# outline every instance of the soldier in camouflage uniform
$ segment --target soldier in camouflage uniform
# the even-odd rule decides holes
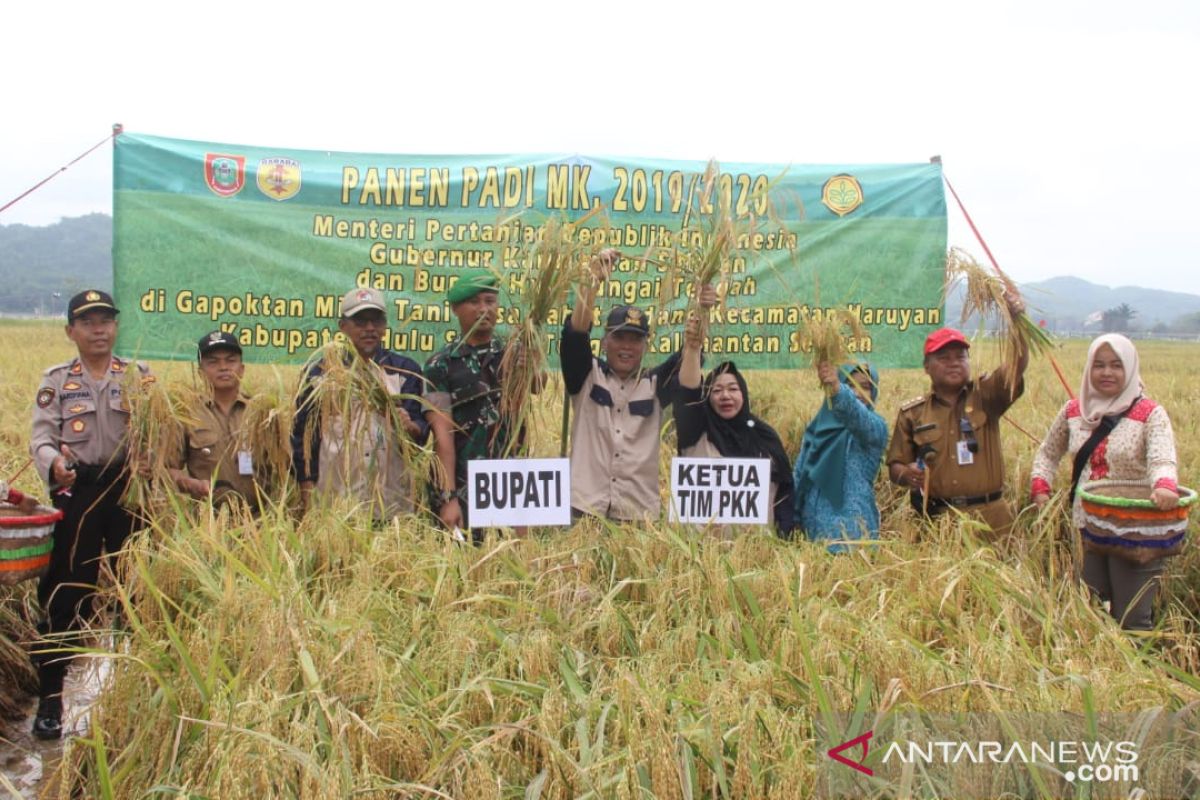
[[[474,459],[493,459],[518,455],[510,445],[511,436],[500,415],[501,379],[499,368],[506,343],[494,336],[498,307],[498,279],[487,270],[465,270],[446,295],[460,324],[461,337],[428,359],[424,372],[427,382],[426,398],[430,408],[426,413],[435,439],[435,450],[440,466],[431,484],[432,504],[440,520],[449,530],[469,528],[466,499],[467,463]]]

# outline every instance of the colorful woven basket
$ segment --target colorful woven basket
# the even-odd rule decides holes
[[[1180,502],[1176,508],[1161,511],[1149,498],[1154,487],[1147,482],[1115,480],[1098,480],[1083,484],[1078,492],[1085,521],[1083,535],[1085,544],[1092,550],[1119,555],[1143,563],[1165,555],[1177,553],[1181,550],[1188,525],[1188,513],[1197,500],[1197,493],[1190,488],[1179,486]]]
[[[0,503],[0,584],[11,585],[28,579],[40,577],[48,569],[53,543],[52,535],[55,523],[62,519],[63,512],[57,509],[41,506],[31,515],[23,515],[17,507],[7,503]]]

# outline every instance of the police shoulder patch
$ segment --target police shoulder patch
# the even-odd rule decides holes
[[[38,393],[36,399],[37,405],[42,408],[45,408],[49,406],[55,397],[55,390],[50,387],[43,387]]]
[[[900,407],[900,411],[907,411],[917,407],[926,401],[926,396],[922,395],[903,403]]]
[[[67,370],[72,367],[73,363],[75,363],[70,361],[54,365],[43,371],[43,376],[47,377],[58,371]]]

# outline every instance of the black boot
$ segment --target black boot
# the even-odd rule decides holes
[[[61,722],[63,709],[61,694],[50,696],[44,696],[39,699],[38,707],[31,731],[35,737],[42,740],[55,740],[61,738],[62,728]]]

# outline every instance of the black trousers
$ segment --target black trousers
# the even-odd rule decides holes
[[[93,599],[102,561],[115,557],[137,524],[136,517],[119,504],[126,485],[125,479],[110,483],[75,484],[68,494],[55,494],[52,499],[54,506],[64,512],[63,519],[55,525],[49,569],[38,585],[38,598],[46,616],[37,628],[42,637],[34,646],[30,657],[39,674],[40,692],[43,697],[60,694],[71,655],[57,651],[80,644],[79,629],[94,616]]]

